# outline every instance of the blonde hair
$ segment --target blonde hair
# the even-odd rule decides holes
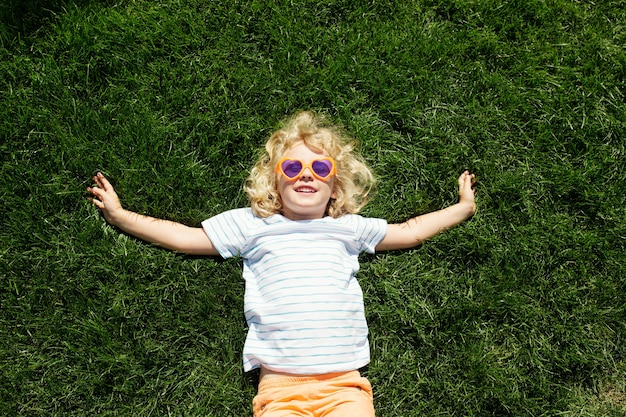
[[[349,213],[358,213],[367,203],[375,182],[373,174],[360,155],[353,153],[357,143],[336,127],[329,123],[326,118],[309,111],[301,111],[285,121],[282,128],[273,133],[265,145],[245,184],[244,189],[248,196],[252,209],[257,216],[264,218],[282,212],[282,202],[277,189],[278,175],[275,171],[277,163],[289,149],[301,143],[318,152],[322,152],[335,160],[337,172],[335,177],[334,190],[335,198],[330,200],[326,215],[336,218]]]

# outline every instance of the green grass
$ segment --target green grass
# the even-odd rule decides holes
[[[126,208],[195,225],[211,215],[247,204],[241,188],[258,149],[281,119],[299,109],[322,110],[355,135],[380,181],[377,197],[364,212],[396,222],[455,202],[455,176],[467,166],[478,174],[478,213],[472,220],[414,250],[364,257],[360,274],[371,332],[372,362],[369,370],[379,416],[626,416],[626,93],[626,1],[345,1],[149,1],[140,0],[10,1],[0,4],[0,336],[0,416],[247,416],[255,388],[241,373],[241,350],[245,335],[239,262],[178,256],[117,233],[85,199],[84,190],[96,169],[110,176]]]

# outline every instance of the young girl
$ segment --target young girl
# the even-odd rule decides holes
[[[303,416],[374,416],[372,387],[358,370],[369,363],[368,329],[365,317],[362,292],[355,276],[359,268],[359,253],[411,248],[472,216],[476,210],[473,186],[474,176],[466,171],[458,179],[460,202],[445,209],[419,216],[400,224],[387,224],[385,220],[366,218],[356,214],[365,204],[374,181],[372,174],[361,158],[353,153],[353,147],[345,136],[321,117],[309,112],[300,112],[270,137],[245,186],[252,207],[228,211],[203,221],[201,228],[189,227],[179,223],[147,217],[124,209],[111,185],[100,172],[94,178],[96,186],[87,189],[93,196],[92,201],[102,212],[107,221],[125,232],[168,249],[189,254],[243,258],[245,283],[244,310],[249,329],[243,352],[244,371],[260,369],[259,388],[253,403],[254,417]]]

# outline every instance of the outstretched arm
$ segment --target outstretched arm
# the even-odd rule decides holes
[[[190,227],[183,224],[142,215],[123,208],[113,187],[101,173],[97,173],[94,179],[96,186],[86,189],[93,196],[90,201],[101,210],[107,222],[132,235],[167,249],[188,254],[217,256],[218,252],[202,228]]]
[[[473,215],[476,210],[473,185],[475,176],[466,171],[460,175],[458,180],[459,190],[459,202],[447,208],[415,217],[401,224],[389,224],[386,235],[376,248],[377,251],[380,251],[411,248],[420,245],[425,241],[441,232],[456,226]]]

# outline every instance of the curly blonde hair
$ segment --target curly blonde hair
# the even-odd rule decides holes
[[[282,201],[277,189],[278,175],[275,171],[277,163],[289,149],[301,143],[318,152],[322,152],[335,160],[337,172],[333,189],[335,198],[330,200],[327,208],[326,215],[336,218],[349,213],[358,213],[366,204],[375,184],[375,179],[370,169],[360,155],[353,153],[357,143],[323,116],[307,111],[303,111],[295,114],[285,121],[282,127],[271,135],[252,170],[245,184],[244,189],[248,196],[252,209],[257,216],[265,218],[282,212]]]

